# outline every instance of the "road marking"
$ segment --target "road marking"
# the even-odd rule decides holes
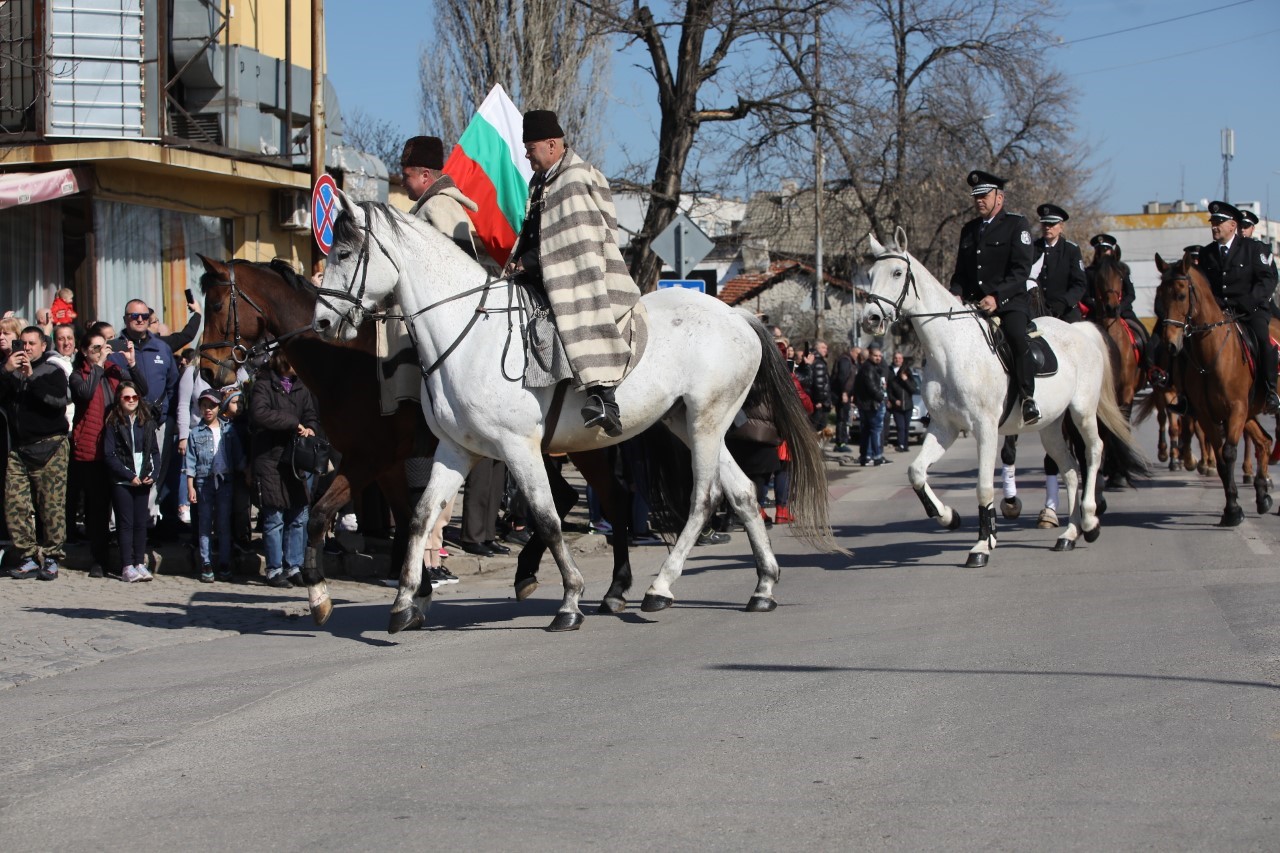
[[[1264,542],[1257,528],[1251,520],[1247,519],[1236,528],[1237,533],[1242,537],[1246,545],[1256,556],[1270,556],[1272,552],[1268,545]]]

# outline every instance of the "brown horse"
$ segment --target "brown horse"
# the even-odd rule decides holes
[[[1156,295],[1156,315],[1163,317],[1161,337],[1172,356],[1172,379],[1206,434],[1209,445],[1215,451],[1218,471],[1227,501],[1219,524],[1232,527],[1244,521],[1233,473],[1241,437],[1247,430],[1259,448],[1257,459],[1259,476],[1254,481],[1257,511],[1265,514],[1273,504],[1267,486],[1271,439],[1256,420],[1264,401],[1253,393],[1253,382],[1241,330],[1219,307],[1202,272],[1184,259],[1170,265],[1157,254],[1155,259],[1162,276]]]
[[[1142,367],[1142,342],[1145,337],[1140,330],[1133,329],[1130,323],[1121,315],[1124,293],[1124,271],[1120,264],[1105,254],[1087,269],[1087,277],[1096,308],[1089,318],[1103,329],[1104,335],[1113,345],[1117,403],[1127,420],[1131,416],[1134,397],[1145,383]]]
[[[269,265],[237,260],[226,264],[201,256],[206,272],[199,283],[205,296],[205,328],[200,348],[205,378],[216,387],[234,382],[236,368],[279,345],[285,349],[290,362],[313,395],[327,439],[342,456],[330,486],[312,507],[303,573],[315,622],[323,626],[331,614],[331,602],[319,557],[324,538],[340,508],[374,482],[378,483],[396,521],[391,564],[398,567],[403,562],[412,513],[404,462],[412,456],[432,456],[438,441],[427,428],[419,402],[401,401],[393,415],[382,416],[373,324],[367,324],[354,341],[344,344],[322,341],[310,330],[317,296],[307,281],[279,261]],[[599,608],[603,612],[622,612],[632,580],[628,549],[631,503],[630,491],[614,475],[615,459],[609,448],[569,455],[577,468],[600,495],[606,517],[613,523],[614,580]],[[526,599],[537,587],[536,573],[546,546],[531,527],[531,538],[519,554],[515,586],[517,598]],[[563,479],[557,466],[548,466],[557,508],[562,518],[577,501],[577,491]]]

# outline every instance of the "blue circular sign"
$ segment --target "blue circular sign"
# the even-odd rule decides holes
[[[333,223],[337,213],[338,188],[332,176],[324,173],[315,184],[312,195],[312,220],[313,234],[322,253],[328,255],[332,247],[333,235]]]

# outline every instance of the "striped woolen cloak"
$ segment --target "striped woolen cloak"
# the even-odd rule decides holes
[[[632,360],[633,348],[644,336],[644,306],[639,304],[640,292],[630,276],[615,239],[616,214],[608,184],[603,174],[569,149],[547,175],[541,223],[539,257],[545,288],[578,388],[616,385],[624,378]]]

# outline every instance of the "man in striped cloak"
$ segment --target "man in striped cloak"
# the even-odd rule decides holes
[[[603,174],[565,146],[564,134],[554,111],[533,109],[524,115],[523,133],[526,156],[534,169],[523,228],[506,268],[517,280],[546,294],[578,387],[589,395],[582,412],[586,427],[601,427],[610,435],[620,435],[622,426],[613,388],[621,382],[633,359],[633,344],[641,332],[636,325],[643,323],[639,289],[631,279],[615,238],[616,214],[608,184]]]

